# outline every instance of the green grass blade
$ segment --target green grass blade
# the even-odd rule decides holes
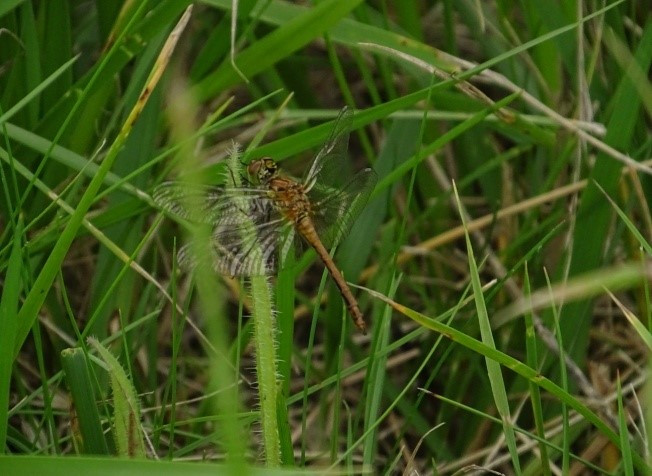
[[[359,4],[363,0],[326,0],[321,2],[301,15],[294,18],[281,26],[265,37],[257,41],[248,48],[236,55],[235,62],[236,66],[247,78],[251,78],[293,52],[304,46],[327,30]],[[240,76],[229,61],[224,61],[214,72],[202,80],[195,88],[195,93],[199,99],[205,99],[242,81]]]
[[[539,440],[540,462],[541,468],[543,476],[548,476],[552,475],[547,447],[545,444],[545,432],[543,410],[541,400],[541,393],[539,387],[532,382],[528,382],[531,404],[534,417],[537,436],[541,439]],[[531,312],[524,313],[526,332],[526,345],[527,363],[530,368],[536,369],[538,365],[537,339],[533,322],[533,316]],[[527,263],[526,261],[524,273],[524,295],[527,297],[530,293],[530,283]]]
[[[64,349],[61,353],[62,365],[75,407],[75,419],[78,423],[82,440],[83,454],[109,454],[108,446],[104,436],[94,390],[94,386],[84,351],[80,348]]]
[[[13,344],[18,326],[17,317],[20,293],[22,286],[21,270],[22,266],[22,249],[23,231],[22,218],[19,218],[17,226],[14,231],[11,252],[4,281],[4,285],[0,299],[0,454],[4,453],[8,426],[8,414],[12,369],[14,361]]]
[[[563,337],[560,329],[559,320],[559,313],[551,292],[552,311],[554,322],[555,335],[559,352],[558,362],[561,385],[564,391],[568,392],[569,388],[568,373],[565,360],[566,360],[563,341]],[[561,405],[562,443],[562,472],[568,475],[570,462],[570,447],[571,441],[568,408],[566,404],[562,401]],[[550,293],[551,285],[548,275],[544,268],[546,280],[547,288]]]
[[[42,78],[41,63],[41,52],[39,44],[37,21],[34,10],[34,5],[30,2],[25,2],[21,7],[20,11],[21,23],[21,39],[25,47],[25,74],[24,89],[31,91],[37,89]],[[39,121],[40,109],[40,104],[36,101],[32,101],[27,107],[27,119],[26,123],[32,127],[36,127]]]
[[[40,14],[40,25],[43,30],[40,47],[43,73],[47,75],[56,70],[73,57],[72,51],[71,4],[66,0],[52,0],[43,5]],[[53,85],[42,93],[43,108],[49,109],[59,102],[60,98],[67,94],[73,82],[73,72],[66,68],[63,73]],[[53,36],[57,36],[57,41],[50,40]]]
[[[652,245],[648,242],[629,217],[625,213],[607,193],[601,185],[597,182],[594,184],[609,202],[628,229],[636,239],[639,244],[645,251],[649,257],[652,257]]]
[[[652,334],[645,326],[642,321],[627,308],[612,292],[605,288],[606,291],[614,302],[616,304],[642,340],[650,351],[652,351]]]
[[[6,0],[1,4],[0,5],[0,17],[2,17],[20,5],[20,4],[25,3],[25,0]]]
[[[622,462],[621,465],[625,476],[634,476],[635,472],[632,456],[632,451],[630,443],[630,436],[628,428],[628,416],[623,404],[623,397],[620,378],[618,375],[617,382],[617,392],[619,431],[620,437]]]
[[[55,144],[51,141],[23,128],[10,123],[5,124],[8,137],[13,140],[41,154],[47,154],[49,150],[51,158],[57,162],[75,171],[83,171],[85,175],[91,178],[98,172],[99,165],[89,161],[87,158],[64,147]],[[107,172],[105,179],[105,184],[115,184],[123,182],[121,177],[112,172]],[[127,183],[123,185],[124,189],[133,191],[134,194],[138,193],[134,187]],[[5,151],[2,151],[2,156],[7,161],[7,155]]]
[[[234,473],[232,469],[226,465],[207,462],[200,464],[196,462],[131,460],[101,457],[61,457],[15,456],[0,456],[0,474],[20,474],[46,476],[59,476],[63,474],[88,474],[105,475],[128,474],[148,475],[185,476],[189,474],[196,476],[227,476],[237,474],[247,474],[253,476],[271,476],[312,475],[316,474],[315,468],[286,470],[282,469],[247,467],[241,469],[247,473]]]
[[[512,460],[514,470],[517,475],[521,473],[520,463],[511,414],[504,381],[499,363],[486,357],[488,376],[497,410],[501,417],[504,434]],[[453,184],[458,208],[465,231],[465,237],[472,287],[482,341],[487,346],[495,350],[495,345],[481,283],[472,245],[466,225],[465,211],[462,205],[454,183]]]
[[[364,429],[367,434],[363,444],[363,464],[371,468],[377,455],[378,432],[374,424],[377,420],[380,413],[383,394],[377,390],[383,388],[387,377],[386,372],[387,354],[383,353],[388,344],[392,313],[390,306],[385,306],[380,322],[376,323],[377,329],[374,330],[374,346],[371,348],[379,353],[370,357],[370,365],[367,377],[367,392],[364,407],[364,414],[365,420]],[[394,276],[389,287],[391,296],[395,294],[399,281]]]
[[[4,124],[7,121],[14,115],[40,96],[39,95],[71,68],[79,57],[77,56],[65,62],[56,70],[25,96],[0,116],[0,125]]]
[[[295,297],[295,285],[296,273],[291,262],[279,272],[276,284],[277,322],[278,336],[277,363],[279,378],[277,405],[278,409],[277,416],[281,449],[281,457],[283,466],[294,466],[294,455],[288,411],[287,399],[290,392],[292,352],[293,348]],[[289,253],[290,261],[294,259],[293,253]]]

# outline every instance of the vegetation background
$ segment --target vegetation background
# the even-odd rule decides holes
[[[496,471],[507,474],[630,474],[649,471],[647,355],[652,344],[651,254],[652,24],[649,1],[305,0],[203,0],[188,10],[188,0],[139,1],[3,0],[0,4],[0,448],[1,474],[82,472],[251,472],[335,470],[346,473],[419,474]],[[242,161],[270,155],[298,177],[307,168],[344,104],[356,110],[350,148],[351,171],[372,165],[380,178],[369,204],[334,257],[358,297],[371,331],[365,337],[355,330],[330,279],[310,252],[269,280],[245,281],[177,269],[174,250],[187,240],[187,228],[165,218],[150,197],[153,188],[166,179],[217,183],[234,140],[242,145]]]

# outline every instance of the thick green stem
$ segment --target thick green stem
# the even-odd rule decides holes
[[[276,347],[276,334],[274,314],[270,284],[265,276],[252,276],[250,280],[250,287],[253,305],[254,338],[256,353],[256,367],[260,405],[261,423],[266,464],[270,467],[280,467],[280,440],[276,405],[277,395],[276,384],[277,374],[275,345]],[[233,187],[241,187],[240,176],[241,165],[237,148],[233,149],[229,159],[229,167],[233,173],[230,179],[234,182]],[[253,223],[245,233],[250,235],[242,237],[245,242],[252,243],[251,253],[256,254],[260,260],[264,260],[262,250],[253,242],[256,232]],[[241,209],[246,210],[252,205],[242,198],[242,203],[237,203]]]
[[[280,441],[276,410],[277,400],[276,381],[277,373],[275,356],[276,334],[275,323],[269,283],[264,276],[256,276],[251,278],[251,291],[253,303],[254,337],[256,352],[256,371],[257,371],[263,441],[266,458],[266,464],[271,467],[280,466]]]

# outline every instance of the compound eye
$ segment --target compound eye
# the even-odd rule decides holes
[[[260,160],[253,160],[247,167],[247,173],[251,176],[258,176],[260,173],[261,169],[261,165],[262,165]]]

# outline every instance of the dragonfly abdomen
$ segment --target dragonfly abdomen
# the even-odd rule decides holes
[[[356,326],[366,335],[366,325],[361,311],[357,302],[344,278],[321,241],[309,216],[306,216],[296,223],[297,232],[303,237],[305,241],[313,247],[323,262],[337,286],[343,298],[347,304],[347,307]]]

